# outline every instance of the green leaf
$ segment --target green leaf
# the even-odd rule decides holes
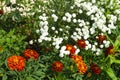
[[[118,80],[114,72],[110,66],[109,68],[108,68],[105,70],[106,72],[112,80]]]
[[[10,6],[10,0],[6,0],[5,2],[7,3],[4,3],[8,6]]]
[[[30,75],[28,78],[27,76],[25,80],[37,80],[32,77]]]
[[[9,71],[6,73],[13,76],[14,74],[14,76],[18,74],[14,71]]]
[[[7,75],[5,73],[2,78],[2,80],[7,80]]]
[[[114,44],[115,49],[118,49],[120,45],[120,34],[116,39],[115,43]]]
[[[34,74],[38,76],[42,76],[46,74],[40,70],[39,70],[34,73]]]

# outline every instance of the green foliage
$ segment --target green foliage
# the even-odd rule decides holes
[[[76,18],[71,17],[73,18],[72,19],[80,19],[91,24],[87,26],[90,29],[95,21],[92,21],[89,15],[86,14],[87,10],[82,7],[78,8],[77,6],[81,6],[76,3],[75,4],[75,0],[48,0],[48,2],[43,2],[46,0],[32,0],[20,0],[16,0],[16,3],[12,4],[11,0],[5,0],[5,4],[4,5],[0,5],[1,9],[2,10],[9,7],[11,8],[11,11],[5,12],[2,16],[0,13],[0,80],[53,80],[119,80],[120,78],[120,46],[120,21],[118,18],[115,24],[116,28],[115,30],[112,30],[111,35],[104,31],[104,35],[108,38],[106,39],[111,42],[109,44],[114,46],[113,50],[114,50],[116,54],[109,55],[105,56],[106,47],[101,48],[100,55],[97,55],[91,50],[80,49],[80,52],[77,54],[82,56],[83,60],[87,66],[87,71],[84,75],[80,73],[77,72],[77,67],[75,63],[68,55],[63,57],[59,57],[60,49],[55,49],[55,46],[51,45],[53,44],[52,40],[51,41],[44,41],[39,43],[39,39],[42,33],[41,27],[44,31],[43,25],[41,26],[39,21],[44,22],[46,21],[40,19],[40,16],[44,14],[47,16],[48,25],[47,25],[49,28],[47,37],[51,37],[51,40],[55,37],[61,37],[63,38],[68,37],[60,46],[60,47],[67,44],[70,44],[78,46],[75,41],[71,38],[71,36],[75,31],[75,30],[79,25],[76,24],[79,22],[73,23],[71,19],[71,21],[72,22],[63,21],[62,19],[66,12],[71,13],[69,14],[76,13]],[[27,60],[26,61],[25,68],[22,72],[17,71],[13,71],[8,68],[7,63],[7,58],[12,55],[19,55],[23,56],[23,51],[27,48],[35,49],[40,55],[38,59],[36,60],[31,59]],[[112,14],[118,17],[120,16],[120,15],[115,13],[115,12],[118,8],[120,11],[120,6],[118,3],[117,5],[117,0],[96,0],[96,2],[91,4],[98,7],[104,13],[101,15],[104,15],[106,20],[105,25],[107,25],[108,27],[109,21],[110,16],[106,16]],[[60,61],[63,63],[64,67],[62,72],[56,72],[52,70],[52,65],[54,61]],[[95,63],[96,65],[97,63],[100,68],[101,72],[100,74],[95,74],[91,69],[91,63]],[[95,30],[97,31],[94,35],[90,35],[90,39],[89,37],[88,40],[91,44],[94,44],[94,41],[98,42],[96,38],[95,38],[98,34],[102,32],[98,29]],[[55,22],[53,19],[52,14],[55,14],[58,18],[59,19]],[[94,0],[84,0],[80,3],[88,2],[92,2]],[[29,40],[33,40],[34,44],[28,44]],[[36,33],[36,29],[41,30],[41,33]],[[83,13],[79,13],[79,9],[83,9]],[[98,43],[97,48],[99,48],[101,44],[102,43]],[[51,29],[54,25],[55,29],[56,30],[51,30]],[[1,3],[4,0],[0,0]],[[75,7],[72,10],[71,7]],[[65,27],[69,25],[69,28]],[[64,31],[60,31],[61,28]],[[54,32],[58,31],[58,34]],[[97,13],[93,13],[92,15],[93,15]],[[81,30],[82,32],[82,27]]]
[[[24,52],[22,51],[26,48],[27,42],[25,41],[26,37],[26,36],[20,34],[15,32],[15,29],[11,30],[11,31],[7,33],[6,31],[2,30],[0,30],[0,46],[3,47],[4,50],[7,50],[14,54],[21,54],[19,53]]]

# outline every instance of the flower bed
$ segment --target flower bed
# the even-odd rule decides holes
[[[56,0],[45,0],[47,1],[39,0],[24,0],[20,1],[14,0],[7,0],[5,1],[1,1],[0,12],[0,68],[0,78],[3,80],[104,80],[119,80],[120,78],[119,74],[120,64],[120,57],[119,53],[120,41],[120,32],[119,34],[120,28],[120,0],[105,0],[107,1],[101,0],[61,0],[62,1]]]

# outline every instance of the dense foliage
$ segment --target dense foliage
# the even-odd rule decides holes
[[[120,23],[120,0],[4,0],[6,1],[0,0],[0,79],[5,80],[120,80]]]

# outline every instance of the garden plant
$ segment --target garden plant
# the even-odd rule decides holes
[[[120,80],[120,0],[0,0],[0,80]]]

